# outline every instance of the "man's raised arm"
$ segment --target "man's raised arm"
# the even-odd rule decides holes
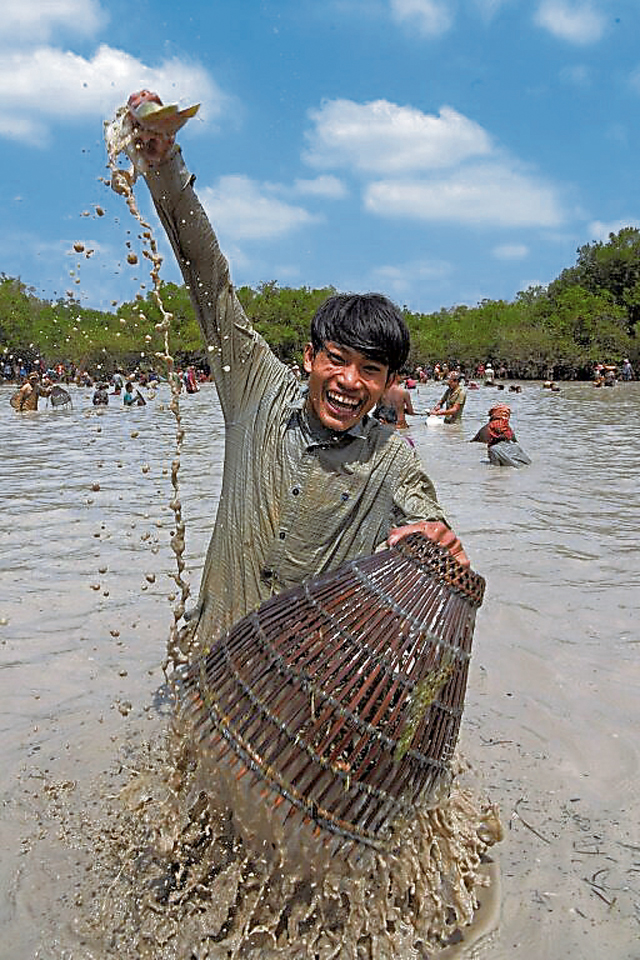
[[[180,148],[175,142],[175,131],[159,129],[153,120],[153,112],[140,112],[140,104],[152,106],[161,104],[159,97],[147,90],[131,95],[123,123],[125,132],[129,134],[127,152],[137,171],[143,175],[148,186],[157,212],[173,250],[189,293],[203,337],[209,349],[209,363],[214,376],[223,408],[228,413],[238,400],[243,388],[237,377],[228,376],[229,371],[243,366],[248,369],[247,361],[270,353],[267,345],[254,331],[236,295],[230,278],[229,265],[221,250],[206,213],[193,187],[194,177],[186,169]]]

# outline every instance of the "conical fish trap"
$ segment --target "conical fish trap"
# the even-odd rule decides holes
[[[287,816],[298,812],[324,830],[373,847],[383,847],[393,834],[393,822],[411,817],[417,802],[426,803],[447,776],[461,720],[476,611],[483,601],[484,578],[460,566],[447,551],[419,534],[412,534],[394,546],[311,580],[301,587],[273,597],[233,626],[209,653],[189,666],[185,697],[200,737],[222,761],[251,771],[262,787],[268,786]]]
[[[63,388],[57,385],[52,388],[50,395],[50,403],[55,408],[64,408],[68,406],[72,406],[72,399],[68,392]]]

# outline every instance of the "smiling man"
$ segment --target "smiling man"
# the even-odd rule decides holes
[[[305,347],[304,366],[309,376],[309,403],[315,414],[325,427],[343,432],[358,423],[378,402],[399,364],[403,363],[409,351],[409,333],[398,311],[387,298],[378,294],[357,295],[344,294],[331,296],[316,312],[311,325],[311,342]]]
[[[383,295],[338,294],[329,298],[315,314],[303,359],[309,387],[305,390],[293,371],[273,354],[265,340],[251,327],[231,283],[228,264],[193,187],[193,180],[171,138],[158,137],[131,113],[132,159],[143,173],[188,288],[209,354],[209,360],[225,420],[225,456],[222,491],[191,625],[196,646],[208,646],[224,630],[271,595],[407,535],[417,529],[449,548],[462,564],[469,564],[461,544],[445,521],[432,484],[415,452],[390,429],[369,416],[396,371],[406,362],[410,335],[398,309]]]

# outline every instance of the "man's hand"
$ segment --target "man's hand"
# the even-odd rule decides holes
[[[390,532],[387,541],[390,547],[413,532],[421,533],[439,545],[448,549],[456,561],[463,567],[470,567],[470,561],[465,552],[462,543],[453,531],[443,521],[429,521],[425,520],[395,528]]]
[[[137,160],[142,161],[142,168],[159,166],[167,156],[175,144],[175,131],[170,127],[163,129],[162,124],[158,122],[154,115],[162,105],[162,101],[156,93],[146,90],[142,90],[131,94],[128,100],[127,107],[126,124],[133,135],[133,144],[134,154],[131,158],[135,164]]]

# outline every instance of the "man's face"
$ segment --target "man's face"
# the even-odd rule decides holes
[[[344,431],[356,425],[378,402],[388,384],[388,365],[372,359],[357,350],[330,341],[325,344],[323,349],[314,354],[313,345],[308,342],[304,354],[304,367],[309,376],[309,402],[315,415],[325,427],[338,432]]]

